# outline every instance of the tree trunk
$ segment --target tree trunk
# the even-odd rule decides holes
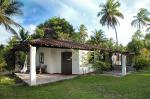
[[[139,21],[139,29],[141,32],[141,27],[140,20]]]
[[[116,41],[117,51],[118,49],[118,37],[116,27],[114,26],[116,37]]]

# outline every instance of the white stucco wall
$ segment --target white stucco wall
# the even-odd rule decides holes
[[[81,74],[88,73],[93,71],[93,69],[91,69],[91,64],[89,64],[86,62],[85,61],[85,60],[87,56],[87,53],[90,51],[82,50],[77,50],[67,49],[51,48],[41,47],[37,49],[36,58],[36,64],[38,67],[39,63],[39,53],[44,53],[44,64],[47,65],[47,73],[61,73],[61,53],[64,52],[72,52],[72,74]]]
[[[89,73],[94,71],[93,67],[92,69],[92,64],[89,63],[87,57],[88,59],[88,53],[93,51],[81,50],[79,50],[79,74],[84,74]]]
[[[64,52],[72,52],[72,74],[79,74],[79,51],[77,50],[68,49],[64,49],[52,48],[41,47],[37,49],[36,60],[37,67],[40,63],[39,62],[39,53],[44,53],[44,64],[47,65],[47,73],[61,73],[61,53]]]
[[[80,74],[79,63],[79,50],[72,50],[72,74]]]
[[[61,73],[61,54],[59,50],[59,49],[54,48],[50,48],[40,47],[39,49],[38,47],[36,59],[37,67],[40,63],[39,62],[39,53],[44,53],[44,64],[47,65],[47,73]]]

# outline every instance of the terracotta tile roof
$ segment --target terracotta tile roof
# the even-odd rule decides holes
[[[23,47],[19,47],[25,45],[28,47],[28,44],[39,47],[46,47],[59,48],[63,48],[74,49],[89,50],[103,50],[110,51],[110,49],[102,48],[101,47],[92,45],[86,44],[77,43],[72,41],[60,40],[52,39],[45,38],[41,39],[36,39],[31,41],[27,43],[27,42],[23,44],[20,44],[16,47],[21,48]]]
[[[30,43],[31,45],[40,46],[54,47],[61,48],[77,49],[86,50],[92,50],[96,49],[101,50],[110,50],[108,49],[102,48],[97,46],[86,44],[77,43],[72,41],[61,40],[49,39],[46,38],[42,39],[36,39],[31,41]]]

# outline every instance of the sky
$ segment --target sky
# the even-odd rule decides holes
[[[22,8],[24,14],[22,15],[24,16],[17,16],[13,17],[14,20],[23,26],[26,30],[30,32],[30,34],[34,33],[34,31],[37,25],[44,22],[46,20],[53,17],[59,17],[64,18],[72,24],[76,30],[82,24],[83,24],[87,27],[89,36],[92,35],[94,30],[97,29],[102,29],[104,32],[107,38],[113,38],[115,41],[115,34],[114,30],[110,28],[108,30],[107,26],[101,26],[99,22],[99,19],[101,19],[97,17],[97,13],[101,10],[99,7],[99,5],[106,2],[106,0],[18,0],[21,1],[24,5]],[[149,7],[150,1],[150,0],[119,0],[121,4],[120,10],[124,15],[124,19],[119,19],[120,24],[117,28],[119,43],[124,45],[129,44],[127,43],[131,41],[132,34],[133,35],[137,28],[131,27],[131,21],[133,20],[133,16],[135,16],[140,8],[145,8],[149,10],[150,12],[150,5]],[[6,31],[4,27],[0,25],[0,35],[1,39],[0,40],[0,44],[6,44],[9,39],[12,35],[12,34],[7,31]]]

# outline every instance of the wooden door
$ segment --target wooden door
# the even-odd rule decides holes
[[[62,74],[72,74],[72,52],[62,52],[61,57],[62,62],[61,60],[62,69],[61,67]]]

